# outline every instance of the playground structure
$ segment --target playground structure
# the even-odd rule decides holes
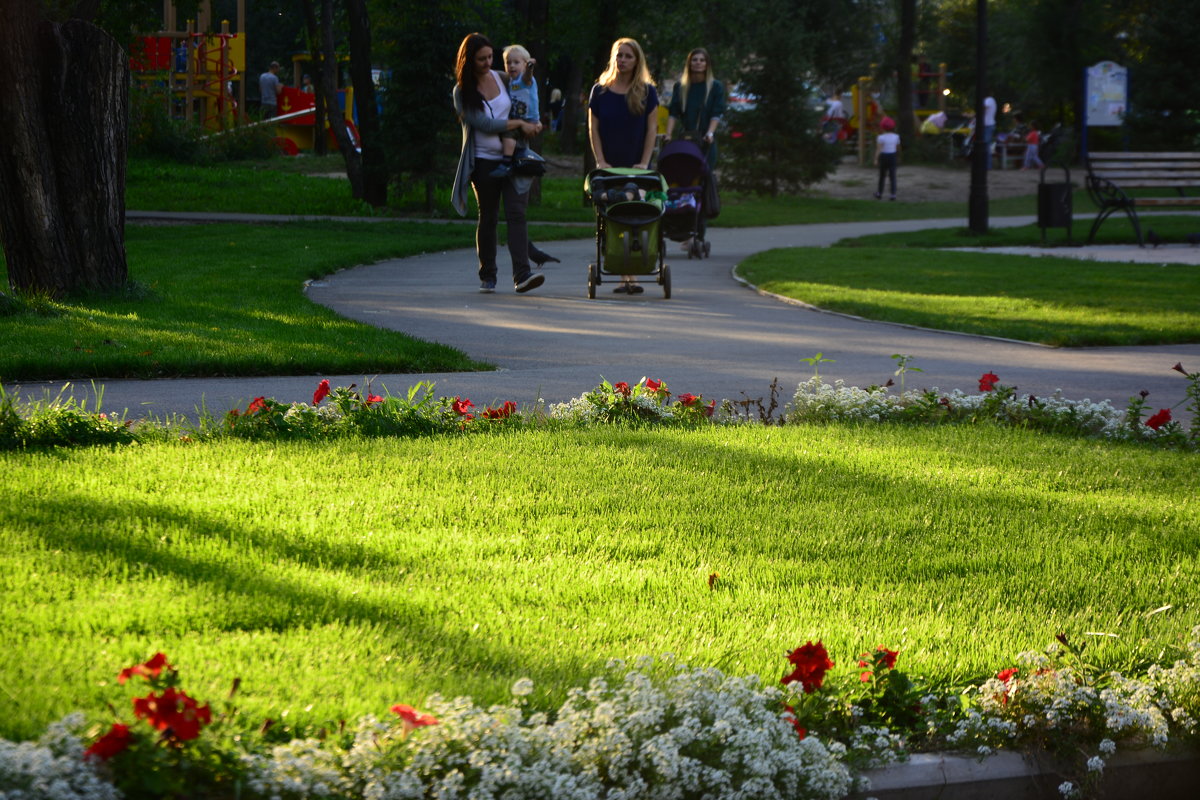
[[[193,122],[216,134],[242,126],[273,126],[277,132],[276,141],[282,151],[290,156],[315,147],[315,96],[290,86],[281,86],[275,117],[258,122],[246,113],[246,73],[245,0],[236,0],[237,32],[231,31],[229,20],[221,20],[219,32],[212,32],[211,0],[201,2],[195,20],[189,20],[181,30],[173,0],[163,0],[163,29],[155,34],[139,37],[130,45],[130,66],[133,79],[148,87],[155,86],[165,90],[166,112],[171,118]],[[358,136],[353,113],[353,90],[348,86],[337,91],[336,103],[346,121],[353,143],[358,147]],[[303,62],[310,60],[307,54],[293,56],[294,85],[299,86]],[[337,147],[329,131],[333,149]]]
[[[863,76],[851,88],[851,112],[836,140],[856,144],[858,162],[860,166],[866,163],[868,148],[867,137],[879,132],[879,121],[885,115],[879,100],[878,88],[872,78]],[[913,68],[914,109],[918,120],[937,111],[946,112],[947,95],[947,66],[945,62],[939,63],[935,72],[925,61],[921,60]],[[936,91],[930,87],[936,78]]]
[[[244,36],[230,31],[229,20],[222,20],[220,32],[211,32],[211,4],[205,0],[200,6],[196,20],[187,20],[185,29],[179,30],[174,3],[164,0],[164,29],[155,34],[137,38],[130,46],[130,66],[134,79],[146,86],[156,85],[166,89],[167,112],[172,118],[192,121],[212,131],[227,130],[239,124],[240,110],[245,108],[246,41]],[[245,0],[237,0],[237,30],[242,32],[245,22]]]

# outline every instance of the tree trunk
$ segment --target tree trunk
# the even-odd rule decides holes
[[[380,125],[372,72],[370,24],[365,0],[346,0],[350,32],[350,63],[362,156],[363,182],[362,199],[374,207],[386,207],[387,201],[389,175],[385,156],[380,141]]]
[[[900,30],[896,58],[898,105],[898,131],[904,144],[911,144],[916,137],[916,118],[914,109],[912,76],[913,64],[913,52],[916,33],[916,0],[900,0]]]
[[[124,240],[124,206],[129,84],[126,55],[110,36],[89,23],[73,20],[58,24],[44,18],[34,0],[5,3],[5,39],[0,56],[0,132],[0,231],[12,290],[43,292],[55,297],[79,290],[105,290],[123,287],[128,277]]]
[[[309,51],[312,71],[315,107],[314,124],[314,153],[319,156],[328,155],[328,138],[326,134],[325,90],[322,78],[321,65],[323,61],[320,45],[319,27],[312,0],[303,0],[302,4],[305,19],[306,39]]]
[[[322,54],[320,77],[324,92],[324,105],[329,126],[337,143],[346,165],[347,176],[351,186],[353,198],[364,199],[364,188],[362,162],[361,156],[354,146],[344,118],[336,102],[337,93],[336,80],[338,64],[334,43],[333,20],[333,0],[322,0],[320,26],[321,30]]]

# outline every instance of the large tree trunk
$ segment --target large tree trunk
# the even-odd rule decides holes
[[[11,289],[60,296],[73,291],[114,289],[124,285],[128,277],[124,240],[124,203],[129,85],[126,54],[108,34],[88,23],[73,20],[60,24],[44,19],[35,0],[4,2],[4,43],[0,53],[0,181],[0,226]]]
[[[379,119],[372,73],[370,25],[365,0],[346,0],[350,32],[350,65],[362,152],[363,186],[362,199],[374,207],[386,207],[389,177],[385,155],[379,141]]]

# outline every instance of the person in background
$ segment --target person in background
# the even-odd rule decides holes
[[[715,134],[726,109],[727,102],[725,89],[722,83],[715,79],[711,57],[704,48],[696,48],[688,53],[683,71],[671,96],[665,137],[668,142],[675,136],[676,129],[701,141],[701,148],[705,151],[710,177],[715,169],[718,155]],[[706,232],[706,217],[701,213],[698,224],[698,234],[702,240]],[[686,253],[692,246],[692,241],[688,239],[680,244]]]
[[[926,118],[919,131],[923,134],[938,134],[946,125],[948,117],[945,111],[939,111]]]
[[[1040,134],[1038,130],[1036,121],[1031,121],[1025,137],[1026,146],[1022,170],[1033,168],[1044,169],[1044,164],[1040,158],[1039,154],[1040,140]]]
[[[657,116],[658,96],[641,47],[634,39],[618,38],[612,46],[608,65],[591,90],[588,103],[589,139],[598,169],[620,167],[646,169],[651,159],[657,135]],[[627,274],[623,283],[613,290],[618,293],[637,294],[645,290]]]
[[[312,94],[315,92],[311,77],[309,74],[303,74],[301,82],[301,91],[305,93]]]
[[[880,121],[880,128],[881,132],[877,138],[875,158],[875,164],[878,168],[878,179],[877,190],[873,196],[877,199],[881,199],[884,187],[885,177],[890,178],[890,193],[889,200],[893,201],[897,199],[896,177],[897,171],[898,155],[900,148],[900,136],[894,132],[895,123],[892,118],[885,116]]]
[[[277,110],[278,96],[282,83],[278,76],[280,65],[277,61],[272,61],[267,71],[261,74],[259,79],[261,115],[263,119],[269,119],[275,116]]]
[[[986,161],[987,169],[991,169],[992,152],[993,144],[995,140],[997,108],[996,99],[989,92],[984,99],[984,117],[982,122],[983,132],[982,142],[987,154]]]
[[[552,129],[556,132],[561,131],[562,119],[562,114],[564,106],[564,100],[563,95],[560,89],[556,87],[551,92],[549,105],[548,105],[551,118]]]
[[[510,100],[506,85],[507,76],[492,69],[494,50],[487,37],[479,33],[470,33],[461,41],[456,60],[456,83],[451,96],[462,127],[462,149],[452,192],[452,203],[461,216],[467,213],[467,187],[474,189],[478,207],[476,238],[480,292],[494,293],[497,280],[497,228],[501,199],[504,204],[507,227],[507,239],[516,293],[524,293],[541,285],[546,278],[530,268],[530,246],[527,235],[526,210],[529,189],[533,179],[527,176],[515,176],[511,179],[492,178],[491,173],[501,162],[503,155],[500,132],[519,129],[529,137],[540,132],[541,124],[510,118]]]

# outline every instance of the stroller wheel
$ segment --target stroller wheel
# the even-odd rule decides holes
[[[588,275],[587,294],[589,299],[595,299],[596,293],[596,287],[599,282],[597,265],[593,263],[588,266]]]
[[[670,270],[669,266],[665,264],[661,267],[659,281],[663,288],[664,295],[664,299],[670,299],[671,295],[671,285]]]
[[[693,240],[692,245],[689,251],[689,259],[695,258],[698,259],[703,257],[703,251],[701,242],[698,240]]]
[[[711,252],[711,243],[707,241],[704,241],[703,246],[703,254],[705,258],[709,257]]]

